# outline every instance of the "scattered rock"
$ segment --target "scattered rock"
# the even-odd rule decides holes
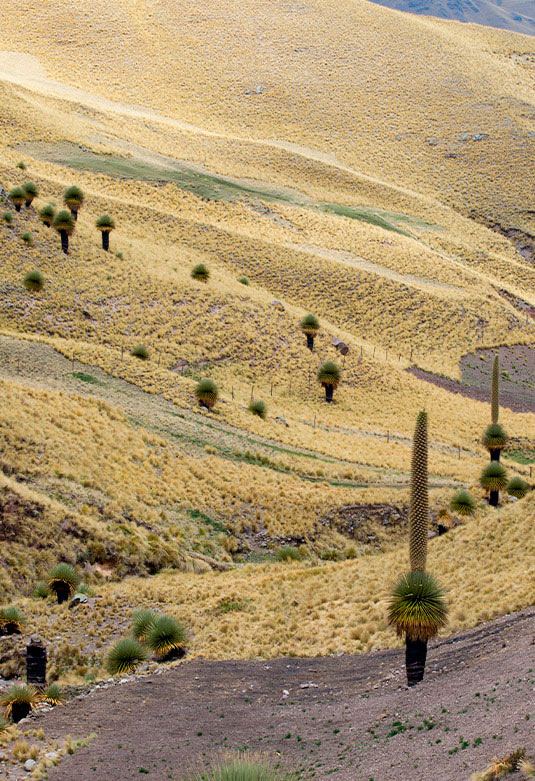
[[[332,337],[331,343],[341,354],[345,356],[349,353],[349,346],[344,342],[336,337]]]
[[[437,146],[438,144],[438,143],[437,139],[433,137],[433,138],[428,139],[427,142],[430,146]]]
[[[271,302],[271,306],[275,307],[278,311],[284,312],[285,308],[281,301],[277,301],[279,300],[275,300]]]
[[[69,609],[71,609],[81,604],[87,605],[92,608],[94,604],[93,600],[89,599],[87,595],[82,593],[75,593],[68,605]]]
[[[36,761],[32,759],[29,759],[25,761],[24,765],[24,769],[28,772],[32,771],[33,769],[36,765]]]
[[[285,425],[288,429],[289,425],[285,419],[282,417],[278,416],[273,419],[276,421]]]

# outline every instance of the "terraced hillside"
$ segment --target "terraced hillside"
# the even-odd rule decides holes
[[[363,652],[398,643],[385,621],[385,595],[404,560],[410,452],[415,415],[423,406],[429,414],[431,507],[434,532],[448,530],[429,545],[452,605],[448,629],[462,629],[532,602],[533,495],[490,509],[477,479],[488,456],[479,440],[490,416],[486,395],[494,352],[503,356],[510,405],[500,415],[513,443],[502,459],[511,476],[531,477],[535,428],[531,371],[535,329],[533,158],[535,147],[534,39],[406,15],[359,0],[288,2],[71,2],[50,6],[20,0],[16,8],[0,0],[4,23],[0,31],[0,296],[0,522],[2,599],[23,608],[29,628],[51,642],[52,677],[78,685],[104,677],[108,644],[127,628],[132,608],[157,606],[178,613],[188,626],[191,656],[216,658]],[[76,565],[99,596],[89,611],[70,612],[29,595],[58,559]],[[60,210],[66,187],[76,184],[86,194],[65,254],[58,234],[38,214],[47,203]],[[478,501],[475,516],[465,521],[448,510],[453,491],[468,486]],[[316,374],[324,361],[337,361],[342,376],[330,405]],[[206,377],[219,385],[219,399],[212,410],[198,406],[196,384]],[[17,212],[12,189],[32,180],[39,192]],[[106,252],[94,222],[105,213],[116,223]],[[309,312],[320,324],[312,352],[299,322]],[[17,674],[16,654],[0,664],[0,676]],[[251,414],[250,401],[266,402],[266,418]],[[41,289],[23,282],[31,270],[42,274]],[[208,267],[208,279],[191,278],[197,264]]]

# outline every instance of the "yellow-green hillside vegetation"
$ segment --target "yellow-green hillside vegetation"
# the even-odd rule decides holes
[[[57,634],[60,618],[69,644],[88,631],[86,654],[100,675],[104,647],[139,603],[178,612],[193,631],[192,653],[219,657],[363,651],[396,641],[384,624],[384,597],[400,566],[400,544],[404,545],[412,430],[419,408],[429,412],[431,516],[452,531],[431,543],[431,566],[443,580],[452,606],[450,628],[464,627],[530,601],[532,497],[490,512],[477,481],[488,456],[479,439],[490,418],[489,404],[428,383],[406,370],[415,367],[459,381],[461,357],[473,352],[487,391],[493,357],[476,350],[522,345],[517,374],[502,379],[521,399],[533,402],[533,378],[527,369],[535,340],[535,291],[533,199],[535,139],[535,38],[403,14],[360,0],[177,2],[66,2],[58,5],[0,0],[0,217],[0,296],[0,595],[16,601],[45,638]],[[58,560],[75,564],[103,597],[94,607],[98,629],[28,595]],[[529,477],[535,426],[534,412],[503,409],[500,419],[514,441],[502,459],[510,474]],[[46,203],[61,210],[64,190],[75,183],[86,195],[65,255],[58,234],[38,217]],[[479,503],[475,517],[462,522],[446,510],[455,489],[469,487]],[[343,376],[329,405],[316,375],[324,361],[337,361]],[[194,388],[203,377],[218,383],[219,397],[213,411],[199,407]],[[39,191],[32,204],[17,211],[9,191],[31,180]],[[299,321],[311,311],[321,322],[311,353]],[[107,253],[94,222],[105,213],[115,221]],[[297,548],[302,561],[287,565],[273,560],[287,543]],[[26,289],[23,277],[36,269],[42,276],[42,290]],[[250,414],[251,399],[267,403],[266,419]],[[191,278],[192,268],[201,262],[210,270],[207,281]],[[333,339],[350,348],[343,357]],[[221,599],[239,606],[219,609]],[[144,361],[131,353],[145,347]]]

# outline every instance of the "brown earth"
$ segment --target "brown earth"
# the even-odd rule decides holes
[[[524,745],[533,753],[535,712],[535,608],[529,608],[466,632],[430,644],[426,680],[412,691],[405,688],[402,649],[364,655],[306,659],[288,658],[265,661],[186,661],[173,670],[102,688],[36,718],[48,737],[99,735],[50,771],[50,781],[115,781],[147,775],[151,780],[182,779],[187,768],[221,750],[247,747],[274,755],[279,752],[305,778],[325,779],[334,773],[340,781],[394,781],[413,779],[461,781],[493,759]]]
[[[502,373],[500,393],[501,405],[510,409],[514,412],[535,412],[535,347],[520,344],[509,347],[484,348],[463,356],[460,362],[461,382],[441,375],[437,375],[414,366],[407,370],[415,376],[432,383],[453,393],[488,403],[490,402],[490,391],[492,362],[495,354],[499,354]]]

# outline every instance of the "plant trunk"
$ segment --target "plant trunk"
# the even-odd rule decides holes
[[[406,668],[407,680],[409,687],[413,686],[422,681],[424,675],[427,651],[427,641],[417,640],[412,640],[406,637]]]
[[[26,200],[25,203],[26,208],[29,208],[31,206],[32,200],[30,199],[31,200]]]
[[[109,232],[107,231],[102,231],[102,246],[103,250],[108,251],[109,249]]]
[[[29,703],[21,702],[15,702],[12,706],[11,714],[13,722],[17,723],[28,715],[31,709]]]
[[[314,347],[314,337],[311,333],[306,333],[307,344],[307,348],[311,351],[313,351]]]
[[[499,462],[500,460],[500,449],[491,449],[490,452],[490,458],[491,462],[496,461],[494,462]]]
[[[334,389],[332,385],[326,383],[325,388],[325,398],[326,402],[331,403],[333,400],[333,393]]]
[[[490,506],[496,507],[498,506],[499,496],[499,491],[497,490],[491,490],[490,493],[489,502]]]
[[[20,212],[21,210],[21,204],[15,204],[15,208],[17,212]]]
[[[66,254],[68,253],[69,245],[69,240],[68,235],[66,230],[60,230],[61,243],[61,247],[64,253]]]
[[[49,228],[51,226],[51,222],[47,220],[44,220],[43,222],[45,226]]]
[[[77,214],[78,214],[77,210],[75,210],[71,208],[70,211],[72,216],[75,221],[77,221]]]
[[[58,605],[64,602],[69,598],[70,594],[70,588],[68,584],[64,583],[56,583],[54,588],[57,598]]]

